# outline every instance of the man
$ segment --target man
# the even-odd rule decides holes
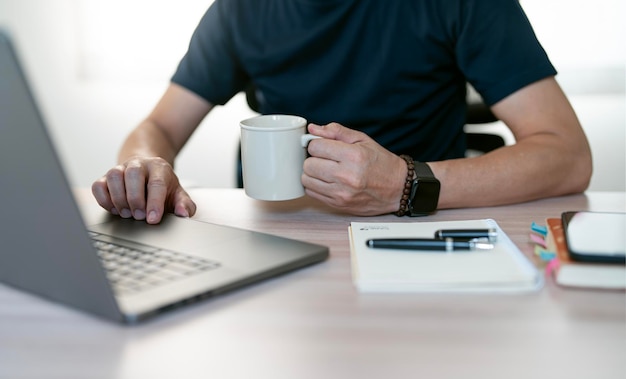
[[[216,105],[222,104],[252,83],[257,87],[262,113],[283,113],[301,115],[311,122],[307,131],[326,138],[310,142],[302,180],[307,195],[351,214],[364,215],[422,213],[434,209],[499,205],[583,191],[588,185],[591,174],[591,154],[586,138],[571,106],[555,80],[556,72],[539,44],[517,0],[216,0],[202,19],[168,89],[149,116],[130,134],[119,153],[119,164],[91,186],[98,203],[112,213],[157,224],[165,211],[185,217],[195,214],[195,205],[178,181],[172,167],[176,156],[203,118]],[[517,143],[474,158],[464,158],[465,138],[463,133],[466,82],[470,82],[514,135]],[[436,183],[434,176],[441,187],[416,195],[427,183]],[[414,174],[411,159],[417,161]]]

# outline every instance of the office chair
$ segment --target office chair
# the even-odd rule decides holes
[[[466,118],[466,124],[474,125],[477,124],[486,124],[499,121],[489,108],[475,93],[472,88],[468,86],[468,93],[473,93],[468,98]],[[504,146],[506,141],[500,135],[485,133],[477,133],[471,132],[466,134],[467,140],[467,150],[483,154]],[[257,113],[260,109],[255,87],[251,84],[245,89],[246,100],[250,108]],[[238,146],[237,157],[236,174],[237,188],[243,188],[243,179],[241,157],[241,145]]]
[[[497,117],[492,113],[490,109],[482,100],[473,88],[468,83],[467,87],[468,91],[467,100],[466,125],[488,124],[498,121]],[[467,144],[467,150],[477,152],[483,154],[504,146],[506,142],[502,136],[495,134],[470,132],[466,132]]]

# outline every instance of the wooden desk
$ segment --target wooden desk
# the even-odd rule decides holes
[[[329,245],[332,256],[323,263],[180,310],[134,328],[115,325],[0,285],[0,378],[298,378],[569,378],[626,378],[626,297],[624,292],[562,289],[549,278],[541,292],[524,295],[480,294],[359,294],[352,285],[347,230],[350,221],[364,219],[343,215],[307,199],[278,203],[264,203],[247,198],[240,189],[200,189],[190,191],[198,204],[198,219]],[[541,222],[566,210],[625,211],[625,193],[590,193],[503,207],[441,211],[423,221],[494,218],[524,253],[533,256],[528,237],[531,221]],[[89,214],[95,210],[88,191],[77,191]],[[392,215],[367,219],[381,221],[408,221]]]

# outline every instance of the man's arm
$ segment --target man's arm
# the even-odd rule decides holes
[[[492,107],[494,114],[508,126],[516,138],[516,144],[499,149],[479,157],[429,163],[435,175],[442,182],[439,208],[486,206],[520,202],[546,197],[581,192],[587,188],[592,174],[592,162],[589,144],[572,107],[554,78],[547,78],[525,87],[503,99]]]
[[[92,185],[92,191],[99,204],[108,211],[126,218],[146,219],[148,223],[159,223],[164,212],[171,211],[180,216],[188,217],[195,213],[195,205],[181,186],[173,170],[175,158],[201,121],[211,109],[212,105],[192,92],[176,84],[171,84],[149,116],[132,131],[123,144],[118,157],[119,164],[110,170]]]
[[[438,208],[490,206],[527,201],[534,199],[584,191],[588,187],[592,169],[590,147],[572,108],[553,77],[530,85],[510,95],[493,106],[493,111],[512,131],[517,141],[515,145],[504,147],[478,157],[432,162],[427,162],[441,183],[441,191]],[[383,148],[365,134],[332,123],[324,126],[309,125],[309,132],[326,138],[312,141],[307,148],[312,157],[305,161],[302,181],[308,195],[350,213],[360,215],[376,215],[398,211],[407,172],[406,162]]]

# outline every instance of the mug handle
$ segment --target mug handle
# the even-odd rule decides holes
[[[301,136],[301,143],[302,147],[307,147],[310,141],[314,139],[324,138],[322,137],[310,134],[305,134]]]

